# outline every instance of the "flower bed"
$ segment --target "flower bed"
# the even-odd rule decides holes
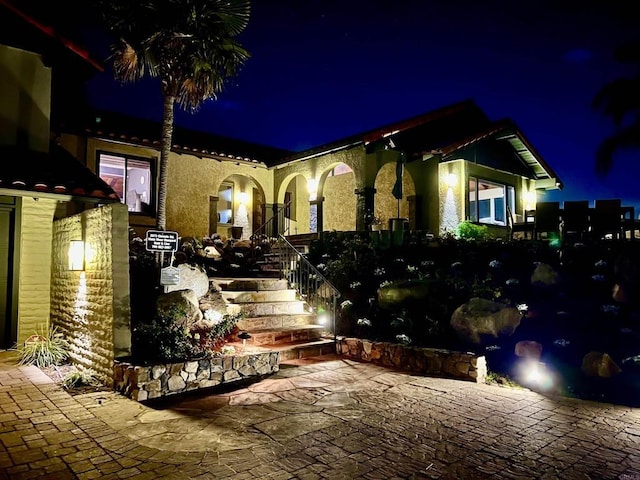
[[[114,361],[114,381],[115,389],[122,394],[134,400],[141,402],[195,390],[214,387],[273,373],[279,371],[279,352],[264,352],[243,355],[225,356],[208,358],[197,360],[173,363],[160,363],[147,366],[141,366],[122,361]]]
[[[380,365],[394,367],[415,372],[426,375],[436,376],[485,383],[487,374],[486,358],[472,353],[459,352],[441,349],[413,347],[385,342],[373,342],[361,339],[339,337],[337,341],[337,353],[356,360],[374,363]]]

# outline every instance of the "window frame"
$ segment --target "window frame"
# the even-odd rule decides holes
[[[508,183],[477,176],[469,175],[466,184],[466,196],[467,218],[472,222],[484,225],[489,225],[501,227],[508,227],[510,222],[508,216],[510,210],[514,212],[516,193],[516,189],[514,185]],[[495,220],[491,222],[481,221],[480,212],[480,201],[478,198],[478,185],[483,182],[502,188],[503,193],[502,197],[495,197],[504,199],[502,210],[503,221]],[[472,201],[476,204],[472,209],[471,190],[471,181],[475,179],[475,200]],[[493,218],[496,218],[494,213]]]
[[[100,171],[102,156],[107,156],[119,158],[124,160],[125,180],[125,185],[123,185],[123,195],[120,202],[128,207],[126,195],[126,174],[129,161],[143,162],[149,164],[149,176],[150,180],[149,191],[150,196],[148,206],[149,211],[134,211],[128,210],[129,215],[145,216],[154,218],[157,214],[157,198],[156,200],[157,178],[156,171],[157,161],[157,157],[144,157],[115,151],[103,150],[96,150],[96,174],[100,177]]]

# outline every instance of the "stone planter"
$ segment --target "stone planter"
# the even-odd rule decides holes
[[[274,373],[279,370],[279,352],[264,352],[251,354],[205,358],[177,363],[167,363],[144,366],[135,365],[131,363],[118,361],[114,361],[114,388],[123,395],[140,402],[195,390],[214,387],[223,384],[227,384]]]
[[[362,339],[339,337],[337,341],[337,350],[339,354],[357,360],[410,371],[429,376],[436,376],[482,383],[486,383],[487,369],[485,357],[469,353],[453,351],[442,349],[414,347],[384,342],[374,342]]]

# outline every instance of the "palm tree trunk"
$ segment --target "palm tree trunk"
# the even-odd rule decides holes
[[[175,96],[171,95],[164,95],[163,119],[162,126],[160,165],[158,188],[158,197],[157,220],[156,225],[158,230],[166,230],[166,209],[168,176],[168,162],[171,149],[173,129]]]

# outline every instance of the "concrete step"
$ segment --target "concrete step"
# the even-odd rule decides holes
[[[303,312],[305,313],[281,315],[266,315],[254,317],[245,317],[238,321],[237,325],[238,329],[248,331],[274,329],[310,325],[314,323],[316,319],[316,315],[308,312]]]
[[[316,341],[304,341],[292,342],[284,344],[264,344],[259,346],[262,348],[280,352],[280,362],[284,361],[330,354],[336,354],[335,343],[333,339],[321,339]]]
[[[238,304],[242,312],[249,317],[255,317],[271,315],[301,314],[306,312],[305,307],[305,302],[301,301],[284,301],[280,302],[245,303]]]
[[[251,336],[247,343],[253,345],[272,345],[291,344],[292,342],[307,341],[305,342],[319,341],[325,328],[319,325],[305,325],[307,326],[287,327],[276,329],[254,330],[247,331]]]
[[[280,290],[230,291],[223,291],[221,292],[224,299],[230,303],[240,304],[243,303],[255,303],[272,302],[293,301],[297,301],[297,292],[292,289]]]
[[[288,289],[288,285],[286,279],[268,278],[225,278],[211,277],[210,282],[215,284],[221,291],[264,291],[283,290]]]

